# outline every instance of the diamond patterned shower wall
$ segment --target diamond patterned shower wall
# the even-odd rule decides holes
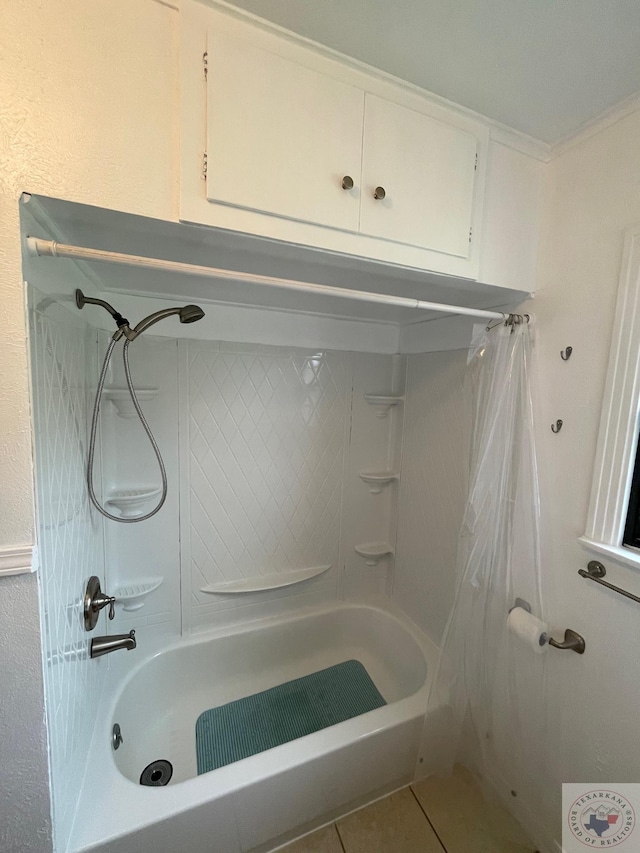
[[[86,581],[91,574],[103,575],[102,525],[90,514],[84,474],[90,399],[97,375],[95,331],[30,288],[30,337],[33,383],[33,408],[36,460],[37,534],[44,670],[49,739],[56,850],[66,850],[87,758],[96,713],[106,670],[100,661],[87,658],[88,640],[81,621],[81,602]],[[36,309],[39,304],[47,307],[47,316]]]
[[[351,354],[333,353],[188,341],[185,346],[188,376],[188,487],[192,612],[201,619],[218,608],[228,608],[231,602],[199,591],[202,586],[326,564],[334,565],[331,576],[334,587],[339,554],[343,472],[347,446],[351,391]]]

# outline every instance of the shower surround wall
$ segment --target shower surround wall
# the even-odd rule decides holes
[[[211,585],[325,565],[333,568],[302,587],[263,593],[260,597],[273,613],[273,600],[287,594],[311,603],[326,594],[335,597],[340,555],[342,496],[351,400],[351,358],[349,354],[192,342],[180,351],[186,405],[181,405],[185,485],[182,515],[184,619],[194,629],[218,624],[222,611],[245,607],[246,596],[211,595],[201,590]]]
[[[31,287],[29,291],[29,311],[36,478],[37,536],[46,711],[47,712],[56,850],[66,850],[89,749],[97,707],[101,699],[106,670],[104,661],[89,659],[87,638],[82,621],[81,605],[86,581],[93,574],[103,575],[103,548],[102,525],[88,502],[84,470],[91,403],[97,378],[96,330]],[[107,627],[102,616],[97,630]]]
[[[395,481],[376,494],[359,476],[359,471],[399,470],[402,405],[385,417],[365,401],[364,394],[403,392],[404,357],[261,345],[164,338],[144,334],[130,346],[130,360],[135,386],[154,390],[154,397],[141,404],[160,445],[167,469],[169,484],[167,502],[157,516],[139,525],[105,521],[107,547],[106,588],[117,596],[120,587],[161,579],[163,584],[148,595],[141,610],[128,611],[117,605],[113,631],[136,630],[140,650],[161,644],[168,636],[213,629],[348,597],[391,593],[393,558],[383,557],[373,566],[355,552],[355,546],[381,540],[395,544],[398,486]],[[125,490],[160,485],[157,465],[138,422],[119,417],[112,403],[105,400],[101,413],[102,447],[106,498],[117,488]],[[331,569],[305,582],[258,592],[227,594],[202,592],[204,587],[328,565]],[[106,385],[124,386],[120,353],[117,349]],[[106,347],[108,335],[100,333],[100,352]]]
[[[456,553],[467,493],[471,416],[470,395],[464,381],[468,350],[462,350],[408,355],[407,384],[403,439],[403,474],[399,500],[397,549],[393,593],[394,600],[435,643],[439,642],[454,600],[456,577]]]

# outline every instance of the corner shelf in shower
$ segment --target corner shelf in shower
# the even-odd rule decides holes
[[[273,590],[300,583],[323,574],[331,569],[332,564],[322,566],[277,573],[266,574],[262,576],[243,579],[238,581],[224,582],[201,587],[200,591],[209,594],[241,594]]]
[[[373,542],[369,543],[365,543],[355,546],[355,552],[360,556],[364,558],[366,566],[375,566],[382,558],[394,555],[394,548],[387,542]]]
[[[384,487],[392,482],[399,480],[399,474],[393,471],[365,472],[359,472],[359,477],[366,483],[370,485],[369,493],[376,494],[381,493]]]
[[[109,506],[113,506],[118,509],[122,518],[135,518],[145,514],[146,507],[156,500],[160,495],[162,491],[160,487],[155,487],[151,488],[147,488],[120,490],[115,490],[111,492],[105,500],[105,504]]]
[[[143,607],[146,597],[160,586],[163,582],[163,577],[155,577],[142,582],[119,587],[115,591],[116,603],[123,605],[123,611],[136,611]]]
[[[405,400],[403,395],[383,395],[365,394],[364,397],[365,401],[370,405],[377,408],[376,417],[383,418],[387,417],[392,407],[396,406]]]
[[[104,388],[103,395],[104,398],[110,400],[116,409],[118,416],[124,419],[133,419],[137,417],[133,403],[131,399],[128,387],[124,386],[109,386]],[[134,387],[137,398],[140,403],[154,399],[158,394],[160,390],[156,387]]]

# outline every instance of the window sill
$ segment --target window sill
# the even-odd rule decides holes
[[[631,568],[640,569],[640,554],[622,547],[594,541],[583,536],[578,539],[579,544],[586,550],[602,556],[608,557]]]

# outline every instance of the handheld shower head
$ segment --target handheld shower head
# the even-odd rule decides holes
[[[192,323],[204,317],[205,313],[202,308],[196,305],[187,305],[179,309],[179,319],[181,323]]]
[[[100,299],[86,297],[81,290],[77,289],[75,293],[76,306],[81,309],[87,304],[99,305],[110,313],[119,327],[115,337],[116,341],[123,335],[130,341],[134,340],[137,336],[154,324],[166,317],[178,315],[181,323],[191,323],[201,319],[206,315],[200,306],[191,304],[180,307],[163,309],[152,314],[140,321],[132,330],[127,320],[108,303]]]
[[[188,305],[178,308],[173,308],[163,309],[152,314],[140,321],[131,332],[127,336],[129,340],[133,340],[139,335],[151,326],[167,317],[174,315],[178,315],[181,323],[191,323],[201,319],[205,314],[202,308],[196,305]]]

